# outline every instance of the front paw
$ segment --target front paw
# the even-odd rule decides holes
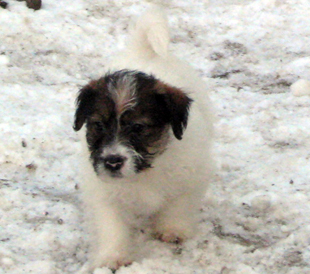
[[[180,244],[182,244],[186,238],[184,235],[179,235],[173,232],[156,232],[158,233],[154,233],[154,237],[157,239],[167,243]]]
[[[128,254],[117,252],[109,254],[108,254],[100,252],[94,256],[91,264],[92,266],[92,270],[94,270],[97,268],[107,267],[114,271],[118,270],[119,268],[123,266],[127,266],[131,264],[133,260],[130,258],[129,254]]]
[[[92,263],[92,270],[94,270],[97,268],[105,267],[109,268],[113,271],[115,271],[119,269],[119,268],[123,266],[127,266],[131,264],[132,262],[132,260],[131,259],[120,256],[114,255],[110,255],[112,256],[97,256],[97,257]]]
[[[154,225],[153,229],[154,233],[154,237],[164,242],[168,243],[181,244],[188,239],[194,236],[195,229],[194,222],[183,222],[181,221],[172,223],[168,223],[167,220],[164,222],[161,220],[157,220]]]

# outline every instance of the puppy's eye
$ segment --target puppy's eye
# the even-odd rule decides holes
[[[105,130],[104,124],[103,123],[98,121],[99,122],[94,122],[94,125],[96,130],[101,132]]]
[[[136,133],[141,133],[146,127],[146,125],[137,123],[135,124],[133,124],[132,127],[132,131]]]

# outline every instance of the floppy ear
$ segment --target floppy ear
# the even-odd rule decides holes
[[[186,95],[182,90],[165,84],[164,87],[165,91],[164,96],[166,105],[168,109],[170,116],[170,121],[174,135],[179,140],[181,140],[183,133],[187,126],[189,111],[191,103],[193,100]]]
[[[95,99],[97,92],[89,85],[86,86],[80,90],[76,101],[76,106],[75,119],[73,128],[75,131],[79,131],[82,127],[86,120],[91,114],[93,111]]]

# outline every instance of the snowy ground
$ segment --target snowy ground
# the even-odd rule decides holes
[[[141,236],[140,243],[144,257],[130,266],[119,270],[117,274],[256,274],[301,274],[310,273],[310,101],[309,95],[302,96],[302,91],[292,94],[290,85],[300,79],[310,80],[310,4],[308,0],[217,0],[203,1],[172,0],[163,1],[169,15],[172,32],[172,50],[183,59],[189,60],[211,87],[210,94],[217,110],[216,148],[219,170],[216,181],[211,185],[202,209],[199,234],[181,247],[172,246]],[[0,273],[18,274],[22,273],[57,274],[76,273],[85,264],[87,256],[87,232],[83,230],[76,156],[79,146],[77,137],[72,128],[76,91],[90,79],[99,77],[104,71],[104,64],[124,42],[130,18],[144,10],[148,3],[161,1],[115,0],[43,0],[42,10],[36,11],[27,9],[24,2],[9,0],[8,10],[0,9],[0,214]],[[112,273],[107,269],[97,269],[94,274]]]

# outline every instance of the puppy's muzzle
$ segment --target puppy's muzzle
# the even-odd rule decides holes
[[[121,169],[124,165],[127,159],[126,157],[119,155],[108,155],[102,159],[104,164],[104,167],[111,172],[116,172],[121,170]]]

